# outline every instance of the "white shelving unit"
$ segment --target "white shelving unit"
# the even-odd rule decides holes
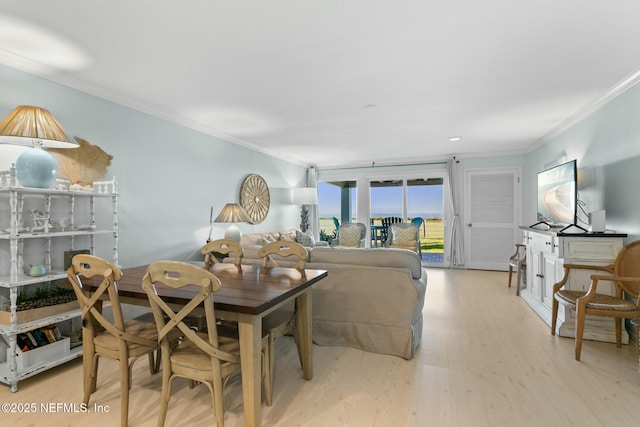
[[[18,292],[32,285],[42,284],[46,285],[67,277],[63,265],[63,251],[88,249],[90,253],[109,258],[109,254],[96,254],[96,240],[100,235],[110,237],[113,243],[110,256],[114,264],[118,265],[118,250],[117,189],[116,180],[96,182],[89,188],[71,185],[67,182],[59,182],[51,189],[24,188],[17,184],[13,168],[7,172],[0,172],[0,248],[5,262],[0,262],[0,308],[4,311],[0,317],[0,382],[9,385],[12,392],[17,391],[18,381],[80,356],[82,352],[81,346],[70,348],[68,339],[62,340],[24,352],[17,345],[16,335],[48,325],[65,323],[81,316],[77,302],[27,311],[17,311]],[[43,276],[33,277],[29,275],[29,269],[25,269],[25,258],[42,260],[46,271]],[[96,222],[96,202],[101,210],[111,209],[110,217]],[[111,203],[98,201],[110,198]],[[4,255],[8,251],[8,264]],[[108,247],[107,243],[99,247]]]

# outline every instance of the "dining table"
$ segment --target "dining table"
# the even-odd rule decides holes
[[[295,299],[297,305],[296,320],[299,333],[298,349],[302,366],[303,379],[311,380],[313,376],[311,299],[311,286],[327,276],[327,270],[299,269],[284,267],[266,267],[259,265],[239,265],[224,263],[215,263],[208,269],[221,280],[222,286],[214,295],[214,310],[218,318],[237,322],[239,331],[242,386],[245,426],[256,427],[261,425],[261,368],[262,322],[263,317]],[[149,306],[148,297],[141,285],[148,265],[122,269],[123,277],[117,284],[119,297],[122,303]],[[178,305],[188,302],[197,291],[189,288],[173,289],[158,283],[156,287],[158,294],[165,297],[167,301]],[[89,283],[84,287],[89,293],[96,288]],[[204,262],[189,262],[204,267]]]

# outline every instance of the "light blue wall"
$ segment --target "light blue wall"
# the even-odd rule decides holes
[[[116,176],[119,184],[120,263],[124,268],[163,259],[187,259],[205,242],[209,229],[209,215],[212,204],[215,216],[227,202],[238,202],[241,182],[248,174],[257,173],[266,179],[271,191],[271,208],[265,221],[259,225],[237,224],[244,233],[297,227],[299,220],[299,207],[291,204],[290,188],[304,185],[306,168],[183,127],[122,106],[19,71],[0,66],[0,118],[5,116],[15,107],[22,104],[33,105],[48,109],[72,136],[78,136],[101,148],[114,157],[106,178]],[[3,170],[16,155],[14,149],[0,143],[0,162]],[[214,224],[213,238],[222,237],[227,224]]]
[[[544,169],[546,165],[565,155],[566,161],[576,159],[579,177],[578,190],[586,212],[606,209],[606,228],[628,234],[627,243],[640,238],[640,146],[640,86],[636,85],[610,101],[582,120],[555,136],[528,156],[524,182],[524,200],[525,224],[535,223],[537,172]],[[579,212],[580,217],[586,220],[586,215]]]

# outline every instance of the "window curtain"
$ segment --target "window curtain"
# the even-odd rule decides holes
[[[459,188],[457,166],[460,162],[454,157],[447,161],[447,169],[449,180],[450,204],[451,212],[453,212],[453,218],[451,223],[450,232],[449,259],[451,267],[459,267],[464,265],[463,231],[460,214]]]
[[[318,205],[309,205],[309,230],[316,240],[319,240],[319,212]],[[307,171],[307,187],[316,188],[317,192],[318,175],[318,171],[314,167],[310,167]]]

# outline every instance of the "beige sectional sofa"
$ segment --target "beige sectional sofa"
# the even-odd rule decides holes
[[[328,276],[314,285],[312,297],[313,303],[313,341],[319,345],[347,346],[378,353],[394,355],[410,360],[421,341],[423,321],[422,317],[427,281],[427,274],[417,254],[409,250],[390,248],[374,248],[308,247],[309,257],[306,264],[307,268],[328,270]],[[261,259],[257,255],[260,245],[244,244],[244,263],[260,263]],[[287,260],[281,260],[282,265],[287,265]]]

